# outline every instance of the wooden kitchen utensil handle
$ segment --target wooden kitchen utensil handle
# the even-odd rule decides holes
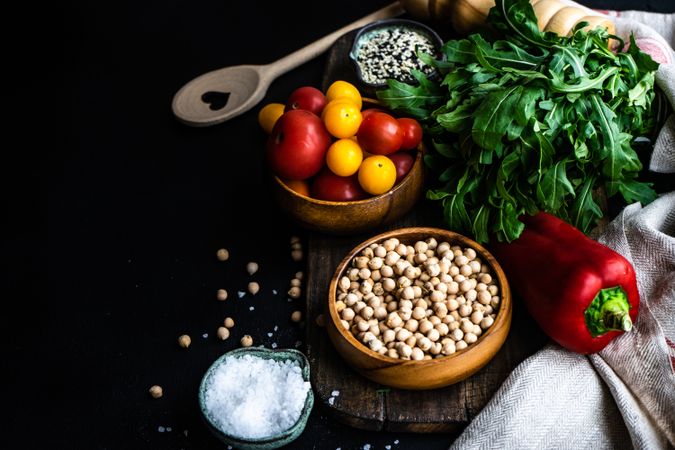
[[[288,55],[266,66],[269,71],[271,76],[275,78],[285,73],[318,56],[327,50],[340,37],[348,32],[366,25],[374,21],[395,17],[404,13],[405,11],[402,5],[397,1],[385,7],[361,18]]]

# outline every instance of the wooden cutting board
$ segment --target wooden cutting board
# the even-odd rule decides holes
[[[440,205],[423,199],[411,212],[396,222],[364,234],[346,237],[310,232],[308,236],[307,285],[306,297],[307,325],[307,353],[311,368],[311,379],[318,407],[323,407],[330,416],[343,423],[361,429],[426,433],[431,432],[459,432],[486,404],[509,374],[521,361],[541,348],[547,340],[524,310],[522,304],[515,297],[511,330],[506,342],[494,359],[478,372],[466,380],[446,388],[424,391],[411,391],[389,388],[366,379],[350,368],[335,351],[325,329],[316,324],[316,317],[323,314],[330,280],[337,265],[351,249],[364,240],[386,230],[409,226],[430,226],[443,227]],[[339,39],[329,52],[322,86],[324,90],[336,79],[346,80],[358,85],[354,69],[347,57],[355,32],[351,32]]]

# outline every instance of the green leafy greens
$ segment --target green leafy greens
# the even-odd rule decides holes
[[[610,40],[615,38],[623,49],[623,42],[603,29],[585,30],[586,22],[578,24],[568,38],[539,31],[535,14],[528,0],[497,0],[488,17],[488,22],[501,34],[500,39],[489,43],[480,33],[444,43],[441,60],[425,54],[418,55],[443,76],[434,78],[415,71],[416,84],[410,84],[388,79],[388,88],[377,93],[379,100],[388,107],[419,119],[432,139],[432,148],[425,158],[426,164],[437,173],[439,185],[427,191],[427,198],[441,202],[444,218],[450,228],[473,236],[478,242],[487,243],[494,235],[500,242],[517,239],[524,227],[518,216],[544,211],[550,212],[588,233],[602,216],[602,210],[593,198],[593,191],[603,187],[608,197],[620,193],[626,201],[648,203],[657,196],[650,186],[636,179],[642,165],[631,144],[635,137],[644,136],[655,124],[649,107],[654,97],[654,73],[659,65],[637,47],[632,35],[628,51],[609,51]]]

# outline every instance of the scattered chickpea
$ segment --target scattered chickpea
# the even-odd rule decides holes
[[[291,320],[296,323],[301,321],[302,317],[302,312],[300,311],[294,311],[291,315]]]
[[[290,283],[290,286],[293,287],[300,287],[301,285],[301,280],[297,278],[293,278]]]
[[[161,386],[157,385],[154,385],[149,388],[149,393],[154,399],[161,398],[163,395],[163,390]]]
[[[189,335],[184,334],[184,335],[179,336],[178,341],[179,346],[183,348],[187,348],[189,347],[191,343],[191,339]]]
[[[294,299],[298,299],[301,295],[301,291],[300,287],[294,286],[292,286],[288,291],[287,293],[290,298]]]
[[[216,254],[218,260],[221,261],[227,261],[229,258],[229,252],[227,249],[223,248],[222,248],[218,250]]]
[[[304,273],[301,271],[297,271],[295,275],[295,279],[301,280],[302,281],[304,277]]]
[[[228,328],[223,326],[220,326],[217,331],[217,335],[219,339],[224,340],[228,339],[230,335],[230,332]]]
[[[235,324],[234,320],[230,317],[228,317],[224,319],[224,326],[228,328],[233,328]]]
[[[218,289],[217,294],[217,300],[222,301],[223,301],[227,300],[228,296],[228,294],[226,290],[224,289]]]
[[[249,282],[248,285],[248,290],[252,295],[256,295],[259,292],[260,288],[259,284],[256,282]]]
[[[294,262],[298,262],[302,261],[304,254],[303,256],[303,251],[300,249],[295,249],[291,251],[291,257]]]
[[[249,335],[245,335],[241,338],[240,343],[242,347],[251,347],[253,344],[253,340],[251,336]]]
[[[253,275],[254,274],[258,271],[259,267],[259,265],[255,262],[250,262],[246,264],[246,269],[249,275]]]

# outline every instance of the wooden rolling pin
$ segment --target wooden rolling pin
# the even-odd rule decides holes
[[[450,24],[457,33],[466,34],[476,31],[485,25],[485,20],[489,11],[495,4],[495,0],[399,0],[408,13],[418,19],[432,22]],[[614,23],[605,15],[570,0],[530,0],[537,18],[540,30],[554,32],[560,35],[569,35],[576,24],[582,21],[588,22],[591,28],[600,26],[607,28],[610,34],[616,33]]]

